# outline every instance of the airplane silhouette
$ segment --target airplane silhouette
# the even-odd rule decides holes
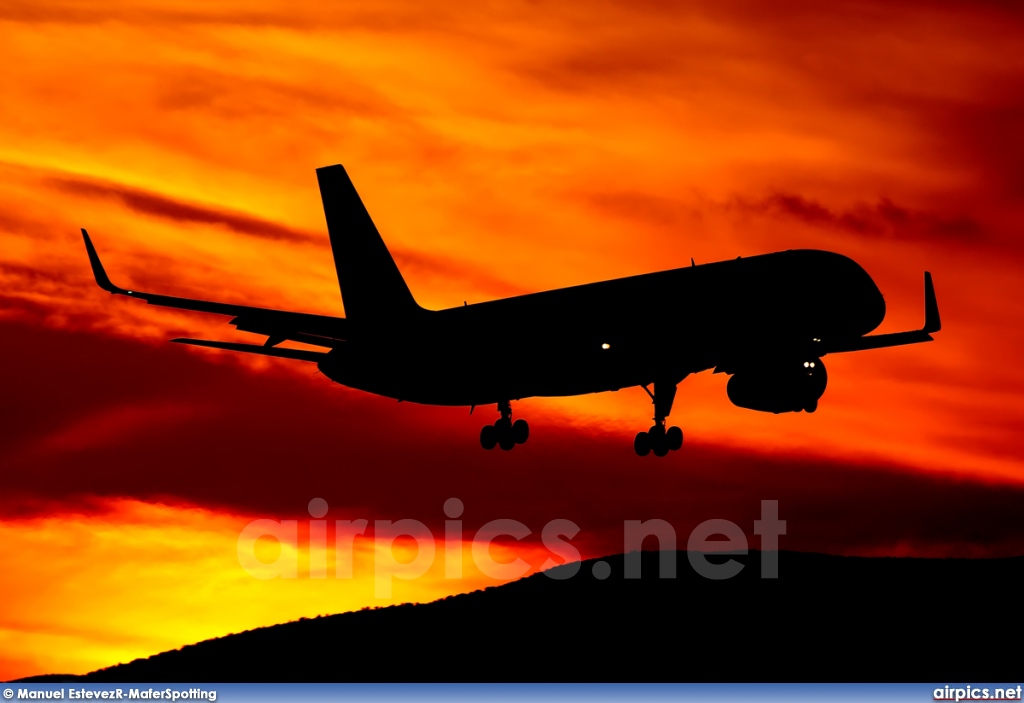
[[[662,456],[681,447],[684,433],[677,427],[666,427],[679,383],[688,375],[707,370],[728,374],[727,395],[736,406],[767,412],[814,412],[827,384],[823,355],[927,342],[941,326],[931,275],[925,271],[925,323],[920,330],[869,336],[885,317],[885,299],[863,267],[841,254],[816,250],[791,250],[686,267],[434,311],[418,306],[343,167],[335,164],[316,170],[346,316],[342,318],[159,295],[120,288],[109,280],[86,229],[81,230],[96,282],[106,291],[143,300],[149,304],[232,316],[231,323],[239,330],[267,336],[263,345],[181,338],[171,342],[313,362],[329,379],[347,386],[394,399],[424,404],[471,407],[496,404],[501,417],[479,433],[482,447],[509,449],[528,440],[529,426],[523,418],[512,421],[511,401],[534,396],[571,396],[641,386],[650,395],[654,408],[654,426],[635,435],[635,453]],[[279,347],[285,340],[325,348],[325,352]]]

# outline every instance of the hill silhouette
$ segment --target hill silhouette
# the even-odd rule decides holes
[[[576,575],[563,581],[539,573],[515,582],[420,605],[409,604],[308,619],[226,636],[79,676],[33,677],[24,681],[151,682],[600,681],[1016,681],[1020,674],[1018,653],[1020,588],[1024,580],[1024,557],[988,560],[842,557],[781,551],[778,580],[760,579],[760,553],[753,551],[744,556],[710,555],[712,563],[734,558],[745,566],[735,578],[716,581],[702,577],[691,568],[686,552],[676,552],[676,578],[658,578],[659,552],[642,553],[642,579],[625,579],[623,555],[584,562]],[[603,560],[612,570],[604,581],[595,577],[594,566]],[[569,565],[551,571],[563,575]]]

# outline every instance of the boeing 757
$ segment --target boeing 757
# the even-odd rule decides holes
[[[684,433],[676,426],[666,427],[679,383],[689,375],[708,370],[729,375],[726,394],[736,406],[764,412],[815,412],[826,387],[825,355],[932,341],[941,324],[931,274],[924,273],[924,325],[920,330],[871,335],[883,320],[887,308],[881,292],[866,271],[847,256],[821,250],[790,250],[657,272],[439,310],[424,309],[416,301],[341,164],[316,169],[345,314],[344,318],[167,296],[121,288],[112,283],[85,228],[82,232],[96,283],[109,293],[140,299],[149,304],[229,316],[236,329],[266,337],[262,345],[180,338],[172,342],[316,363],[323,375],[345,386],[394,399],[423,404],[470,407],[496,405],[500,418],[480,431],[482,448],[508,450],[527,441],[530,429],[525,419],[512,420],[512,401],[531,397],[574,396],[640,386],[653,402],[653,426],[635,435],[635,453],[662,456],[681,447]],[[279,346],[288,340],[323,350],[319,351]]]

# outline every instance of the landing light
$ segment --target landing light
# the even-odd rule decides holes
[[[810,366],[809,362],[804,362],[804,367],[807,368]]]
[[[610,344],[606,343],[604,343],[600,346],[603,350],[607,350],[610,349]]]
[[[820,338],[813,338],[813,342],[817,343],[821,341]]]

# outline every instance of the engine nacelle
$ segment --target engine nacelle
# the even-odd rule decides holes
[[[740,407],[774,413],[806,411],[812,412],[816,409],[818,400],[824,393],[827,383],[827,374],[822,361],[816,357],[778,363],[754,369],[737,371],[730,379],[727,386],[727,393],[731,402]]]

